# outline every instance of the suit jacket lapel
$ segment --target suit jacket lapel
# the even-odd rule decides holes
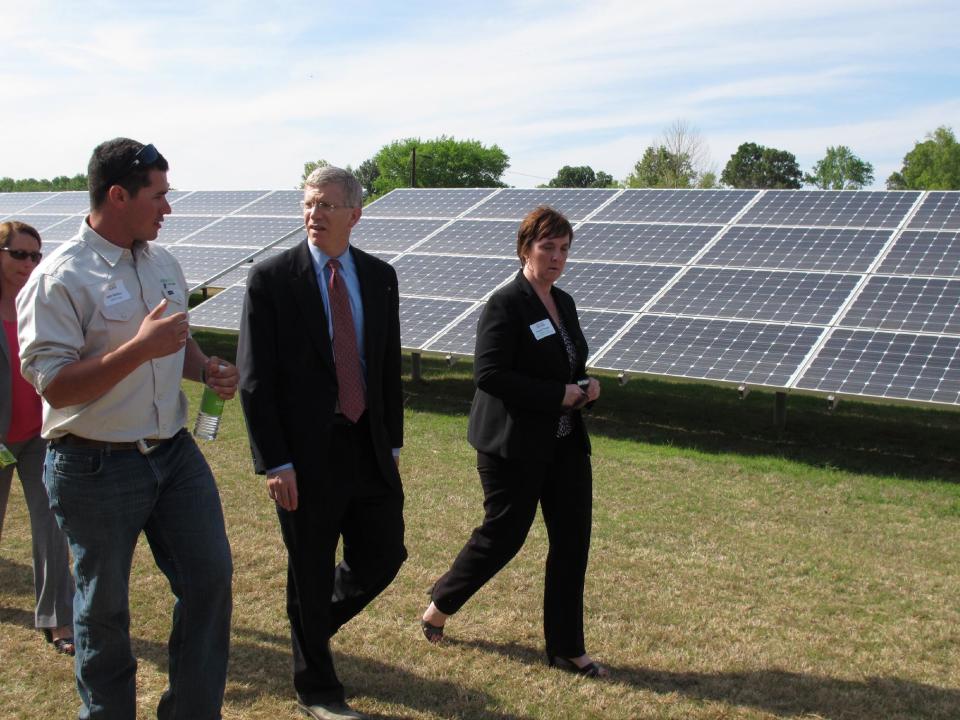
[[[314,265],[305,241],[298,245],[293,258],[293,267],[291,286],[305,321],[303,330],[311,337],[322,361],[330,372],[336,374],[328,328],[328,322],[324,309],[322,298]]]
[[[381,354],[379,350],[380,342],[383,338],[383,330],[386,326],[383,313],[385,305],[384,289],[376,283],[366,256],[358,252],[351,246],[350,251],[355,263],[361,292],[364,319],[363,324],[364,344],[368,379],[372,374],[371,363],[377,361]]]

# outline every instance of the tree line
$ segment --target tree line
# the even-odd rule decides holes
[[[828,146],[823,157],[806,173],[802,171],[793,152],[749,142],[742,143],[720,172],[711,164],[706,144],[700,133],[684,121],[676,121],[647,147],[626,178],[618,181],[611,174],[585,166],[562,166],[554,177],[539,187],[562,188],[703,188],[798,189],[804,184],[828,190],[860,189],[874,182],[874,168],[845,145]],[[502,178],[509,165],[509,156],[496,144],[487,146],[477,140],[460,140],[444,135],[434,139],[406,138],[391,142],[355,168],[347,166],[359,180],[369,200],[401,187],[507,187]],[[960,190],[960,146],[951,127],[941,126],[919,141],[905,154],[901,168],[886,179],[887,190]],[[0,192],[86,190],[86,175],[79,174],[72,177],[60,176],[49,180],[0,178]],[[319,165],[327,164],[325,160],[305,162],[302,180]]]
[[[793,152],[749,142],[742,143],[719,172],[710,162],[706,143],[698,131],[687,123],[679,120],[666,129],[661,137],[649,145],[626,178],[617,181],[611,174],[586,166],[563,165],[552,179],[538,187],[559,188],[698,188],[800,189],[805,184],[821,189],[840,190],[860,189],[874,183],[874,168],[845,145],[830,146],[807,173],[801,169]],[[352,171],[362,183],[369,200],[399,187],[507,187],[502,178],[509,165],[509,157],[497,144],[487,146],[475,140],[457,140],[446,135],[435,139],[406,138],[386,145]],[[901,169],[888,176],[885,187],[891,190],[960,189],[960,146],[951,128],[943,126],[928,134],[905,155]],[[319,164],[327,164],[322,160],[305,163],[303,178]]]

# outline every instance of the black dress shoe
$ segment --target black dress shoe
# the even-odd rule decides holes
[[[345,701],[333,701],[325,703],[310,703],[298,702],[298,708],[306,715],[317,720],[364,720],[365,716],[351,709]]]
[[[600,678],[607,677],[609,673],[606,668],[595,662],[591,662],[586,665],[581,667],[568,658],[548,655],[548,665],[569,673],[590,678]]]

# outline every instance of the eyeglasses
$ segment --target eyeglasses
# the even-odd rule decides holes
[[[306,200],[299,203],[304,212],[308,213],[312,213],[314,209],[318,209],[323,212],[333,212],[340,209],[349,207],[345,205],[338,205],[318,200]]]
[[[6,247],[2,247],[0,250],[4,251],[10,254],[15,260],[22,261],[30,259],[35,263],[39,263],[44,255],[38,251],[28,251]]]

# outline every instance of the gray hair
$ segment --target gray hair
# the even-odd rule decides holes
[[[362,206],[362,186],[352,172],[334,166],[326,165],[313,170],[304,182],[304,187],[318,189],[321,185],[336,184],[340,186],[343,192],[345,202],[347,206],[357,208]]]

